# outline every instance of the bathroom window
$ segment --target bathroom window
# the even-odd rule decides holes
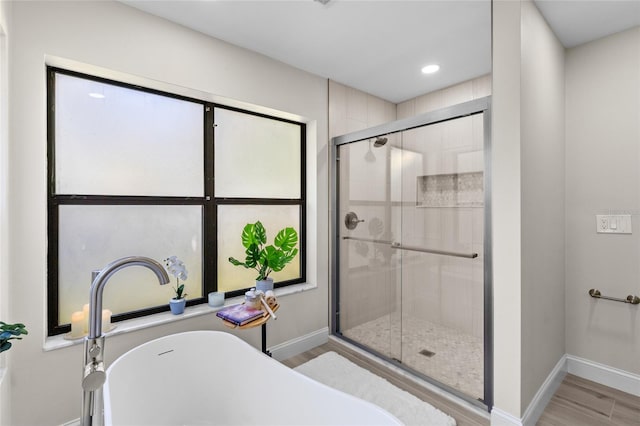
[[[240,237],[244,224],[260,220],[266,226],[270,244],[278,229],[291,226],[298,230],[300,255],[275,277],[277,287],[304,282],[304,248],[305,239],[304,124],[51,67],[48,72],[48,126],[49,190],[48,207],[48,333],[52,335],[68,332],[71,315],[88,303],[92,272],[121,257],[140,255],[159,260],[175,254],[186,263],[189,273],[186,286],[188,305],[205,303],[208,291],[225,291],[228,296],[238,295],[254,285],[251,271],[232,266],[227,260],[229,256],[244,257]],[[145,268],[127,268],[115,274],[104,291],[103,307],[113,311],[112,322],[167,311],[175,279],[168,286],[159,286],[156,277]]]
[[[286,227],[293,227],[299,235],[299,248],[304,240],[303,226],[305,214],[303,169],[304,147],[304,129],[297,123],[217,106],[214,108],[215,130],[215,192],[217,220],[217,269],[218,290],[228,292],[236,292],[254,284],[257,271],[232,265],[227,259],[231,256],[244,260],[246,251],[241,242],[241,234],[245,225],[260,220],[267,231],[267,245],[272,244],[277,232]],[[304,254],[301,250],[299,255],[281,271],[272,273],[276,286],[291,282],[302,282]]]

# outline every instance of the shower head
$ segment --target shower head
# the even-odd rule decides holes
[[[384,146],[387,142],[387,138],[385,137],[377,137],[373,145],[375,148]]]

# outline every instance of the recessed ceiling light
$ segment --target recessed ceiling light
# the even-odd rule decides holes
[[[100,99],[106,98],[104,97],[106,96],[100,93],[91,92],[90,94],[89,92],[89,96],[93,98]]]
[[[422,73],[427,74],[431,74],[437,72],[440,68],[440,66],[436,64],[431,64],[422,68]]]

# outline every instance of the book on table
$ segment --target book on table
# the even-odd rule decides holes
[[[229,306],[218,311],[216,314],[219,318],[239,326],[244,325],[265,315],[265,311],[243,304]]]

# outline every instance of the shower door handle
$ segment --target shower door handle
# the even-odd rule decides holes
[[[355,229],[360,222],[364,222],[366,220],[362,219],[360,220],[355,212],[349,212],[345,215],[344,222],[347,229],[351,230]]]
[[[396,249],[420,252],[425,253],[435,254],[449,256],[467,258],[473,259],[478,257],[478,253],[465,253],[448,251],[442,250],[432,249],[421,247],[407,246],[403,245],[398,242],[392,242],[391,245],[392,248]]]

